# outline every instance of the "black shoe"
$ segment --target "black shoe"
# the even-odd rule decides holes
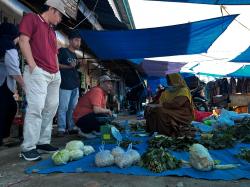
[[[62,131],[58,131],[56,135],[56,137],[63,137],[67,134],[66,133]]]
[[[74,129],[70,130],[68,130],[68,134],[70,135],[74,134],[78,134],[78,130]]]
[[[20,153],[20,157],[21,157],[28,161],[34,161],[42,159],[41,158],[40,154],[38,153],[36,149],[32,149],[32,150],[24,152],[22,152]]]
[[[40,145],[37,145],[36,147],[39,153],[53,153],[59,150],[57,149],[59,148],[54,147],[49,144],[44,144]]]

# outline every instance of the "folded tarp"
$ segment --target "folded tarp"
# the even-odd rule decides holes
[[[150,0],[153,1],[162,1],[173,2],[190,3],[204,4],[221,5],[250,5],[250,0]]]
[[[177,55],[194,54],[206,52],[213,43],[227,28],[237,15],[230,15],[206,20],[183,24],[163,27],[123,31],[99,31],[81,30],[80,33],[83,39],[96,55],[100,59],[104,60],[119,59],[128,59],[139,58],[156,57]]]

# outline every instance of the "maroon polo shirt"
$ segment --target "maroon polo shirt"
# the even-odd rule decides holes
[[[33,57],[37,65],[37,66],[50,73],[54,73],[58,72],[57,57],[58,50],[57,49],[57,45],[56,36],[55,32],[51,26],[47,23],[45,21],[41,16],[33,13],[27,13],[23,18],[19,26],[19,31],[30,38],[30,44]]]

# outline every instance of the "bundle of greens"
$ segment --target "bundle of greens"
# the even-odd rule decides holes
[[[237,158],[243,159],[249,162],[250,162],[250,149],[243,148],[243,150],[242,148],[239,154],[235,155]]]
[[[169,153],[164,150],[164,148],[160,147],[162,148],[154,148],[148,149],[148,151],[142,155],[141,159],[140,166],[144,167],[156,173],[159,173],[168,170],[176,169],[180,167],[182,162],[179,160],[178,160]]]
[[[141,143],[141,141],[137,141],[139,140],[135,141],[127,139],[125,139],[121,141],[123,142],[120,143],[120,145],[122,148],[127,148],[129,144],[133,143],[132,144],[132,145],[136,145]]]
[[[234,136],[234,128],[232,127],[222,127],[210,132],[214,135],[210,138],[201,138],[199,141],[199,143],[206,147],[208,149],[221,149],[233,147],[236,142],[236,138]]]
[[[152,148],[158,148],[162,147],[164,148],[168,148],[175,151],[188,151],[190,146],[195,143],[197,143],[197,142],[193,137],[189,136],[181,137],[170,137],[162,135],[157,135],[159,136],[156,136],[150,140],[149,141],[149,147]]]
[[[242,122],[238,125],[234,126],[234,137],[238,139],[240,141],[244,143],[250,143],[250,120],[242,120]]]
[[[141,131],[145,131],[146,127],[146,125],[142,122],[137,122],[135,123],[131,123],[129,124],[131,132]]]

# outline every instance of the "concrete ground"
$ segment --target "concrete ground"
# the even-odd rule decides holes
[[[137,187],[195,187],[233,187],[237,186],[242,187],[250,187],[250,180],[224,181],[214,181],[195,179],[187,177],[182,177],[170,176],[160,177],[142,176],[126,175],[106,173],[64,173],[42,174],[38,174],[34,173],[29,175],[23,172],[25,169],[35,164],[35,162],[28,162],[23,160],[18,157],[19,153],[19,147],[6,148],[0,147],[0,187],[26,187],[44,187],[42,186],[51,187],[57,187],[55,186],[65,187],[69,186],[76,187],[80,186],[82,187],[86,186],[91,187]],[[64,147],[67,142],[73,139],[82,139],[74,135],[69,135],[62,138],[53,138],[53,145],[60,147]],[[43,155],[43,159],[47,159],[48,155]]]

